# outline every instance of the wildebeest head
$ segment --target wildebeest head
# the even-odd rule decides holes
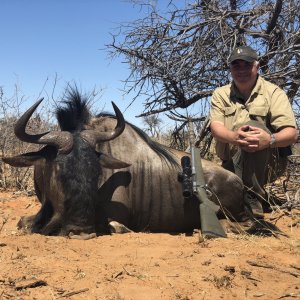
[[[46,145],[40,150],[12,157],[3,158],[4,162],[16,167],[22,167],[35,166],[34,174],[35,189],[42,206],[36,217],[31,220],[34,224],[29,224],[31,231],[46,234],[60,234],[64,235],[70,232],[94,232],[95,204],[97,198],[98,186],[102,171],[102,167],[115,169],[127,167],[131,165],[108,155],[96,151],[96,145],[117,138],[123,131],[125,127],[125,122],[122,114],[116,105],[112,103],[116,115],[117,123],[113,131],[102,131],[96,130],[89,124],[91,117],[88,107],[88,98],[81,96],[76,88],[67,90],[66,96],[63,100],[63,105],[57,108],[56,115],[61,131],[51,131],[39,134],[27,134],[26,129],[28,121],[42,100],[37,102],[22,115],[15,125],[15,134],[22,141],[30,143]]]

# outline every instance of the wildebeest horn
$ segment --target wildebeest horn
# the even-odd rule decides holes
[[[117,137],[124,131],[125,127],[125,121],[123,115],[113,101],[112,103],[117,119],[117,124],[113,131],[108,132],[92,130],[85,130],[81,132],[81,134],[82,138],[88,142],[91,146],[95,147],[97,143],[108,141],[115,139]]]
[[[72,148],[73,144],[73,139],[72,135],[68,132],[64,131],[52,131],[39,134],[33,135],[26,133],[26,127],[29,120],[33,113],[42,101],[43,101],[43,97],[33,105],[20,117],[15,125],[14,130],[15,135],[22,141],[30,143],[39,144],[43,144],[55,146],[61,153],[65,153],[69,152]]]

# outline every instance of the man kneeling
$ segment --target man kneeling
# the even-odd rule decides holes
[[[287,164],[287,156],[291,154],[289,146],[296,142],[298,137],[295,118],[291,105],[285,92],[275,85],[265,80],[258,74],[259,66],[258,57],[255,51],[248,46],[242,46],[233,50],[229,60],[230,69],[233,81],[229,84],[216,89],[213,94],[211,102],[210,121],[211,132],[216,141],[216,151],[223,163],[223,167],[235,173],[242,179],[245,186],[244,202],[250,217],[263,218],[263,208],[266,198],[264,187],[266,183],[274,180],[282,174]]]

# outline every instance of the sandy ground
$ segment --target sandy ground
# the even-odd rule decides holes
[[[137,233],[117,234],[109,236],[102,236],[89,240],[78,240],[61,237],[50,237],[38,235],[26,235],[15,228],[20,216],[36,213],[39,205],[35,197],[26,197],[22,194],[0,192],[0,299],[112,299],[117,300],[126,299],[176,299],[181,300],[204,299],[300,299],[300,211],[279,211],[266,215],[266,219],[277,225],[286,235],[278,234],[268,237],[229,234],[227,239],[208,240],[200,243],[198,233],[188,236],[181,234],[174,235],[166,234]]]

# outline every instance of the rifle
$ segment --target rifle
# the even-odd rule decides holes
[[[188,200],[189,199],[194,196],[196,196],[199,202],[200,216],[200,222],[201,226],[202,236],[208,238],[222,237],[226,237],[226,234],[217,217],[216,214],[219,210],[219,206],[214,203],[208,199],[201,160],[200,149],[194,147],[192,141],[194,133],[192,128],[191,121],[189,121],[189,134],[191,157],[187,156],[183,156],[181,160],[182,171],[179,175],[179,179],[182,183],[183,193],[184,198]]]

